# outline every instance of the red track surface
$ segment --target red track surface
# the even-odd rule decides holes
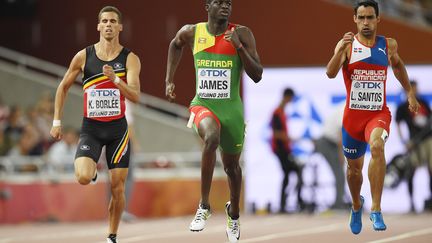
[[[261,216],[251,215],[242,215],[241,220],[241,242],[285,242],[318,243],[347,243],[366,242],[370,243],[393,242],[428,243],[432,242],[432,214],[383,215],[388,227],[386,232],[374,232],[366,212],[363,216],[363,231],[358,235],[353,235],[348,228],[348,213],[326,213],[318,215],[302,215],[298,214],[286,215],[265,215]],[[192,243],[196,242],[215,243],[226,242],[225,230],[225,218],[223,214],[218,213],[210,218],[204,231],[194,234],[187,229],[192,216],[176,218],[152,219],[138,220],[134,222],[120,224],[119,243],[140,242],[156,242],[160,243],[183,242]],[[83,243],[105,243],[107,222],[87,222],[85,223],[50,223],[36,224],[2,225],[0,229],[0,243],[74,243],[78,242]]]

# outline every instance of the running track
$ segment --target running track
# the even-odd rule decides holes
[[[401,242],[420,243],[432,243],[432,214],[428,213],[415,215],[411,214],[401,215],[384,215],[389,230],[382,232],[373,232],[367,213],[363,213],[363,231],[358,235],[352,235],[348,228],[348,213],[340,213],[328,212],[317,215],[294,214],[286,215],[243,215],[241,219],[241,242],[260,242],[325,243],[354,243],[358,242],[367,243]],[[196,243],[200,242],[209,243],[216,243],[227,242],[225,235],[225,219],[223,213],[216,213],[209,220],[205,230],[198,233],[189,232],[188,226],[192,216],[185,217],[158,219],[141,219],[133,222],[120,224],[119,243],[140,242],[149,242],[166,243],[179,242]],[[85,223],[51,223],[8,225],[1,225],[0,230],[0,243],[88,243],[105,243],[106,222],[87,222]]]

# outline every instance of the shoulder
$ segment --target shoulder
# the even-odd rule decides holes
[[[133,52],[131,50],[128,54],[127,58],[130,59],[138,60],[139,62],[139,59],[138,55],[137,55]]]
[[[127,66],[134,65],[140,65],[140,60],[139,58],[134,52],[130,51],[127,57],[126,64]]]
[[[198,25],[194,24],[187,24],[180,28],[180,29],[177,33],[176,38],[178,38],[184,41],[188,41],[194,38],[196,26]]]
[[[85,63],[86,59],[86,48],[83,49],[76,53],[72,60],[71,65],[74,66],[81,66]]]
[[[394,49],[396,48],[397,50],[398,43],[397,45],[397,41],[393,38],[386,38],[386,39],[388,46],[389,49]]]
[[[181,33],[188,34],[193,34],[195,31],[197,24],[188,24],[184,25],[184,26],[180,28],[179,32]]]
[[[236,28],[237,31],[241,34],[243,33],[248,34],[252,34],[252,32],[250,28],[246,26],[238,24],[235,24]]]
[[[86,48],[83,49],[76,53],[75,58],[84,59],[85,61],[86,55]]]

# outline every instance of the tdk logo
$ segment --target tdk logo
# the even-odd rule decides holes
[[[95,90],[91,92],[91,96],[96,96],[97,93],[97,96],[121,96],[118,93],[119,90],[111,90],[105,89],[101,89],[99,90]]]
[[[344,146],[343,145],[343,150],[347,153],[354,154],[352,153],[357,153],[357,149],[353,149],[347,148]]]
[[[355,88],[374,89],[381,89],[382,82],[356,82],[354,85]]]
[[[227,70],[220,70],[210,69],[206,69],[208,70],[203,70],[200,72],[200,76],[205,77],[205,76],[212,77],[227,77]]]

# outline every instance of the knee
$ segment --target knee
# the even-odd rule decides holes
[[[89,176],[81,174],[76,174],[77,181],[82,185],[88,185],[91,181],[92,177],[91,179],[91,176]]]
[[[381,139],[377,139],[373,141],[370,146],[371,152],[372,157],[380,157],[384,155],[384,141]]]
[[[216,132],[213,132],[206,135],[205,134],[204,140],[205,146],[205,150],[210,151],[215,151],[219,145],[220,141],[220,137],[219,136]]]
[[[362,172],[361,168],[357,168],[352,166],[348,166],[347,171],[348,178],[349,177],[353,177],[362,176]]]
[[[119,198],[124,195],[124,191],[125,191],[124,187],[124,183],[119,182],[119,183],[112,184],[111,187],[111,193],[113,198]]]
[[[76,170],[75,173],[76,178],[78,182],[82,185],[88,185],[91,181],[94,175],[93,175],[89,172],[85,170],[80,171]]]
[[[242,171],[240,165],[239,167],[238,163],[233,163],[227,166],[224,166],[224,170],[228,176],[233,176],[238,175],[240,174],[241,176]]]

